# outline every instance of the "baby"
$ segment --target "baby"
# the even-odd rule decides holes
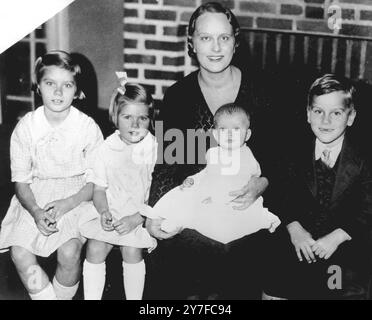
[[[209,149],[206,156],[207,164],[206,168],[196,174],[185,179],[182,185],[173,189],[163,196],[154,207],[152,215],[164,218],[161,227],[163,231],[170,232],[180,227],[193,229],[210,238],[225,244],[256,232],[262,229],[268,229],[272,233],[280,223],[279,218],[263,207],[263,200],[261,196],[248,209],[241,211],[233,209],[233,198],[228,195],[230,191],[240,189],[253,177],[259,177],[261,173],[260,167],[250,150],[246,145],[246,141],[251,137],[250,122],[250,116],[243,108],[235,104],[226,104],[219,108],[214,115],[214,127],[213,134],[219,146]]]

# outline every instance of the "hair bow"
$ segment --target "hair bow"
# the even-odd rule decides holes
[[[120,84],[117,90],[120,94],[124,95],[126,90],[125,86],[128,81],[127,73],[125,72],[121,72],[117,71],[115,72]]]

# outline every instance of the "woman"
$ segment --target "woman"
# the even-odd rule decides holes
[[[186,129],[201,129],[205,131],[211,129],[213,122],[213,115],[220,106],[226,103],[235,102],[245,107],[252,117],[252,136],[250,146],[261,164],[263,158],[269,159],[265,151],[270,150],[270,145],[261,139],[268,136],[266,130],[270,128],[269,119],[266,115],[269,104],[262,91],[263,86],[259,86],[256,78],[254,83],[248,76],[249,75],[230,63],[239,44],[239,25],[233,13],[218,3],[211,2],[200,6],[191,17],[188,30],[188,43],[189,55],[198,61],[200,68],[175,84],[166,91],[160,115],[165,131],[174,128],[181,130],[186,138]],[[262,232],[250,236],[226,245],[221,244],[203,236],[195,231],[187,229],[172,233],[167,233],[160,230],[161,219],[147,219],[146,226],[151,235],[159,239],[170,239],[161,242],[150,259],[149,273],[155,273],[149,277],[154,283],[148,286],[151,298],[166,298],[170,299],[191,297],[208,298],[216,297],[223,298],[258,298],[260,293],[253,280],[258,278],[256,271],[259,269],[259,253],[262,249]],[[196,141],[185,140],[184,151],[184,159],[175,164],[160,164],[156,166],[151,189],[149,204],[154,205],[166,192],[182,183],[185,178],[200,171],[205,165],[200,154],[194,163],[188,156],[193,151],[200,149],[198,143],[190,152],[190,145]],[[232,190],[230,194],[236,203],[236,210],[247,208],[266,189],[268,182],[266,178],[258,178],[240,190]],[[262,172],[266,173],[264,164]]]

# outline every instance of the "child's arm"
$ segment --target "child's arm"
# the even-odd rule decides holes
[[[69,197],[64,199],[60,199],[49,203],[44,207],[44,210],[48,210],[52,209],[54,215],[57,220],[61,218],[63,215],[77,207],[83,202],[92,200],[93,194],[93,183],[90,183],[89,179],[89,175],[88,170],[90,173],[93,162],[94,156],[93,157],[94,151],[103,141],[103,137],[101,131],[97,125],[93,120],[89,118],[82,128],[85,140],[84,143],[84,156],[86,164],[87,170],[86,174],[88,177],[88,183],[83,187],[75,194]]]
[[[143,224],[146,216],[151,216],[152,208],[147,205],[146,202],[142,204],[139,204],[135,201],[132,198],[127,204],[126,210],[128,215],[121,218],[121,219],[114,221],[113,226],[116,232],[120,235],[124,235],[129,233],[139,226]]]
[[[312,245],[312,251],[320,258],[329,259],[337,249],[339,245],[341,245],[343,242],[351,240],[351,237],[343,230],[339,228],[319,239]]]
[[[40,208],[37,204],[33,193],[29,185],[30,184],[15,182],[15,192],[18,199],[21,204],[31,215],[34,219],[37,227],[43,235],[48,236],[58,231],[56,227],[56,220],[50,215],[49,215],[47,211]]]
[[[124,235],[129,233],[133,230],[139,225],[143,224],[144,220],[145,220],[143,216],[138,212],[134,214],[129,216],[126,216],[122,218],[114,223],[113,222],[113,227],[120,235]]]
[[[306,231],[298,221],[294,221],[286,226],[289,233],[291,241],[295,248],[299,261],[303,261],[301,252],[309,263],[316,262],[316,260],[311,246],[315,244],[315,242],[310,233]]]
[[[83,202],[92,200],[93,190],[93,183],[87,183],[80,191],[73,195],[67,198],[54,201],[47,204],[43,209],[47,211],[52,210],[55,217],[58,221],[63,215],[72,210],[78,206]]]
[[[157,219],[147,218],[146,221],[146,228],[150,235],[160,240],[170,239],[182,231],[182,227],[172,232],[166,232],[161,229],[162,223],[165,219],[161,218]]]
[[[371,168],[368,162],[364,161],[360,168],[358,186],[356,192],[359,196],[358,202],[361,206],[358,210],[346,212],[337,216],[338,219],[335,222],[335,230],[317,241],[313,247],[313,251],[321,258],[328,259],[337,250],[339,245],[346,241],[352,240],[365,241],[364,235],[369,235],[370,231],[370,227],[372,220],[372,175]]]
[[[102,228],[106,231],[113,231],[114,229],[113,225],[112,224],[112,215],[109,209],[106,193],[106,189],[107,188],[96,185],[94,185],[93,202],[95,206],[95,207],[100,215],[101,223]]]
[[[24,117],[17,125],[12,134],[10,144],[11,171],[12,175],[12,182],[15,182],[15,192],[18,199],[21,204],[30,214],[34,219],[37,227],[42,234],[46,236],[58,231],[55,220],[47,211],[40,208],[36,202],[35,197],[30,187],[30,184],[33,180],[33,169],[32,150],[33,146],[32,135],[32,128],[30,125],[30,114]]]
[[[360,167],[359,177],[355,191],[355,194],[358,194],[357,206],[357,210],[353,207],[349,207],[349,211],[344,214],[339,214],[335,223],[335,229],[339,228],[346,232],[352,239],[359,239],[359,241],[364,234],[369,234],[372,223],[372,169],[370,163],[364,160]],[[352,199],[351,198],[350,201],[345,200],[352,203]]]

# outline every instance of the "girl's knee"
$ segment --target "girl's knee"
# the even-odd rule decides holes
[[[82,246],[82,243],[77,239],[72,239],[60,247],[57,251],[57,259],[60,264],[76,264],[80,262],[80,258]]]
[[[87,247],[86,258],[89,262],[94,263],[101,263],[105,261],[107,256],[111,250],[113,246],[104,242],[95,240],[89,240],[88,243]]]
[[[10,248],[10,252],[11,258],[13,262],[16,266],[29,265],[35,264],[37,263],[35,255],[26,249],[22,247],[16,246],[14,246]]]
[[[142,250],[144,249],[140,248],[129,247],[124,246],[120,248],[124,262],[129,263],[137,263],[143,260]]]

